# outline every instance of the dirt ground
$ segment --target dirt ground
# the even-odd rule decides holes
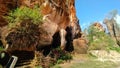
[[[97,58],[93,57],[92,57],[86,54],[78,54],[80,55],[76,55],[72,58],[74,59],[69,62],[63,63],[64,64],[59,64],[53,67],[54,68],[120,68],[120,64],[119,66],[120,62],[116,62],[106,61],[103,62],[95,59]]]

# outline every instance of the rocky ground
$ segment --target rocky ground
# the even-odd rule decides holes
[[[119,54],[120,56],[120,54],[114,51],[106,52],[108,51],[99,51],[95,50],[100,53],[95,53],[95,51],[92,52],[91,50],[92,56],[87,54],[77,54],[72,58],[74,59],[70,61],[72,62],[68,62],[61,64],[59,64],[52,68],[120,68],[120,64],[119,66],[120,62],[119,60],[120,60],[119,56],[120,58]],[[110,55],[112,56],[109,56]]]

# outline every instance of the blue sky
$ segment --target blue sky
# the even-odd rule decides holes
[[[76,6],[77,17],[79,18],[80,22],[81,23],[79,23],[83,31],[84,29],[84,28],[88,27],[91,23],[92,22],[97,22],[95,21],[102,22],[103,20],[110,11],[114,10],[118,10],[119,15],[120,13],[120,0],[76,0],[75,6]]]

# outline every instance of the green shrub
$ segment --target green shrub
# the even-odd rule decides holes
[[[59,64],[65,61],[70,60],[72,59],[72,55],[69,53],[60,49],[61,48],[55,48],[57,49],[53,49],[50,54],[52,56],[50,57],[56,58],[57,64]]]
[[[108,50],[111,48],[109,47],[114,47],[115,43],[110,36],[106,33],[102,31],[99,31],[99,30],[95,28],[91,25],[88,29],[87,31],[88,33],[87,37],[89,41],[89,48],[87,49],[92,50]]]
[[[21,49],[25,49],[31,47],[37,47],[35,46],[40,45],[41,39],[43,39],[42,35],[45,34],[43,35],[48,36],[48,34],[42,27],[38,27],[41,26],[42,20],[42,16],[40,12],[40,9],[36,7],[32,9],[27,7],[20,7],[22,8],[18,8],[13,11],[12,11],[8,14],[10,15],[5,18],[9,20],[8,21],[9,25],[8,23],[9,29],[8,27],[9,32],[7,36],[5,37],[7,38],[6,41],[10,41],[12,43],[10,48],[13,50],[14,50],[14,48],[18,50]]]
[[[24,20],[28,19],[32,20],[34,24],[40,24],[42,20],[42,16],[40,12],[40,9],[36,7],[32,9],[27,7],[21,7],[23,8],[18,8],[13,11],[12,11],[8,14],[10,15],[5,17],[8,21],[10,27],[14,27],[15,26],[22,22]]]
[[[111,46],[110,48],[109,46],[109,50],[114,50],[120,53],[120,47],[115,47]]]
[[[0,47],[0,51],[1,51],[5,48],[2,47]]]
[[[59,59],[57,60],[57,64],[59,64],[63,62],[65,60]]]

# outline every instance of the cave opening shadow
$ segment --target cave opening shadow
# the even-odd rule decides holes
[[[60,42],[61,44],[60,40],[61,40],[59,32],[60,31],[56,32],[53,36],[53,40],[51,46],[52,48],[56,48],[60,47]]]
[[[66,30],[67,34],[66,35],[66,41],[67,41],[65,49],[66,51],[71,52],[74,50],[73,43],[72,32],[72,28],[71,27],[67,27]]]

